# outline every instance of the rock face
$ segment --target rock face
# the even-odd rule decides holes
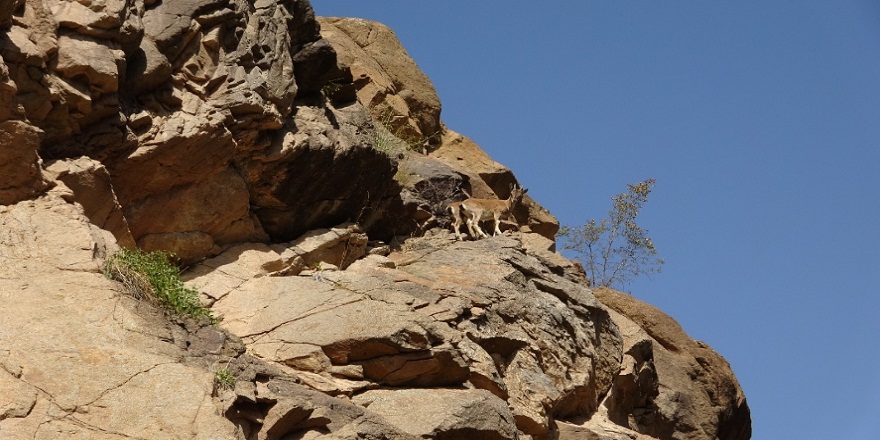
[[[0,438],[21,439],[293,439],[747,439],[751,435],[748,405],[726,361],[701,343],[690,339],[673,320],[652,307],[615,292],[590,289],[573,264],[553,251],[557,221],[535,201],[526,198],[503,227],[505,236],[458,242],[449,230],[445,206],[468,196],[505,199],[517,178],[468,139],[444,126],[435,89],[386,26],[358,19],[316,19],[306,0],[91,0],[0,0],[0,297],[0,396]],[[183,276],[222,321],[213,326],[176,316],[127,296],[100,272],[102,261],[121,247],[173,251],[189,269]]]
[[[288,368],[300,381],[331,395],[356,395],[379,386],[428,388],[423,399],[431,399],[444,388],[464,387],[489,391],[477,400],[483,405],[511,407],[508,429],[545,438],[552,430],[552,420],[593,414],[617,371],[623,343],[607,312],[585,287],[555,273],[524,251],[517,240],[503,237],[473,242],[458,242],[448,231],[434,237],[408,240],[403,250],[358,261],[346,271],[311,270],[295,276],[267,276],[266,267],[279,267],[284,250],[263,247],[223,254],[195,269],[190,285],[202,285],[214,302],[211,308],[224,317],[224,327],[243,340],[255,356]],[[382,401],[393,407],[397,398],[385,397]],[[411,400],[420,391],[414,390],[405,395]],[[473,398],[452,393],[466,400]]]
[[[612,317],[624,335],[625,357],[624,365],[606,402],[609,419],[616,423],[659,438],[709,438],[728,439],[749,438],[751,434],[749,409],[742,391],[727,362],[704,343],[691,339],[673,319],[654,307],[619,292],[602,288],[595,291],[597,297],[612,310]]]
[[[181,348],[187,338],[182,330],[175,331],[159,314],[142,312],[134,301],[115,294],[114,283],[101,276],[94,258],[112,237],[90,224],[78,207],[65,201],[66,193],[54,190],[40,199],[0,208],[0,289],[4,298],[3,324],[0,333],[0,386],[5,397],[0,422],[0,437],[12,439],[37,438],[234,438],[234,424],[218,414],[211,396],[212,373],[196,363],[198,355]],[[211,350],[221,355],[223,338]]]
[[[321,18],[322,35],[338,53],[339,72],[335,90],[341,96],[356,100],[368,109],[387,138],[403,141],[399,143],[388,141],[389,149],[403,157],[396,179],[404,188],[403,200],[408,218],[414,219],[421,230],[437,225],[446,226],[443,210],[448,203],[466,198],[468,194],[480,198],[507,198],[512,185],[517,184],[516,178],[508,168],[492,160],[471,140],[447,128],[440,119],[441,105],[433,85],[406,53],[390,29],[381,24],[360,19],[344,18]],[[519,228],[553,239],[559,227],[557,219],[528,196],[514,212]],[[342,85],[352,81],[353,94],[348,94]]]

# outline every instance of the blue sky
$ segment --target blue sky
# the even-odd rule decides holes
[[[433,81],[443,104],[442,118],[449,127],[472,138],[496,160],[511,168],[530,193],[566,225],[606,215],[611,197],[632,183],[652,177],[658,180],[640,219],[667,262],[660,274],[633,283],[627,290],[675,317],[692,337],[705,341],[729,360],[743,387],[752,411],[754,439],[876,439],[880,430],[880,137],[880,3],[875,1],[611,2],[588,1],[518,2],[496,0],[429,2],[405,0],[312,0],[317,15],[363,17],[390,25],[414,59]]]

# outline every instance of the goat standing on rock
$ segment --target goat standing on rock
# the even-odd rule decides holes
[[[470,197],[464,201],[451,203],[448,208],[453,218],[453,225],[455,234],[458,239],[462,240],[460,229],[463,215],[466,219],[466,223],[470,234],[472,238],[489,237],[479,226],[479,222],[487,220],[494,220],[494,227],[493,236],[502,234],[500,224],[502,217],[510,217],[514,207],[519,204],[528,190],[513,185],[509,196],[506,200],[482,199]]]

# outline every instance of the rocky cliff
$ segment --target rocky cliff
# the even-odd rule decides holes
[[[0,438],[191,439],[418,439],[748,439],[751,433],[748,405],[727,363],[707,346],[688,337],[674,321],[655,308],[612,290],[590,289],[575,265],[553,252],[557,220],[528,197],[503,226],[505,236],[459,242],[450,231],[445,206],[467,196],[505,199],[516,179],[509,169],[493,161],[473,142],[443,125],[436,91],[386,26],[358,19],[316,18],[307,0],[0,0],[0,291],[4,306],[0,316]],[[171,314],[127,295],[100,272],[103,261],[120,247],[173,251],[187,268],[183,276],[221,320],[216,326]],[[218,380],[219,371],[231,373],[228,381]]]

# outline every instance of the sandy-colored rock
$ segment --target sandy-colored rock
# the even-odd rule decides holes
[[[114,50],[107,44],[88,37],[74,35],[72,36],[61,36],[58,41],[58,60],[55,69],[65,78],[75,81],[79,78],[85,78],[84,88],[96,94],[110,93],[118,90],[119,69],[123,56],[122,51]]]
[[[0,122],[0,176],[4,176],[0,182],[0,205],[7,205],[36,196],[50,187],[51,183],[43,176],[41,162],[37,152],[41,138],[42,132],[38,129],[22,121]]]
[[[88,0],[0,0],[0,297],[0,396],[0,439],[96,438],[350,439],[483,438],[621,438],[741,439],[750,433],[747,405],[726,363],[705,346],[689,339],[673,321],[648,307],[606,295],[610,310],[594,298],[577,266],[554,253],[555,219],[530,198],[515,211],[505,236],[460,243],[444,228],[445,205],[466,195],[505,199],[516,177],[467,138],[443,127],[436,91],[387,27],[363,20],[325,19],[323,39],[308,0]],[[181,262],[195,264],[186,277],[230,332],[171,315],[121,294],[117,285],[100,274],[100,262],[121,245],[176,252]]]
[[[38,390],[24,382],[20,380],[21,372],[21,366],[10,365],[8,361],[9,353],[7,349],[1,356],[0,361],[0,395],[4,395],[4,400],[0,407],[0,421],[11,418],[24,418],[31,412],[37,402]]]
[[[110,176],[106,169],[101,163],[85,157],[72,160],[59,160],[47,165],[46,172],[54,178],[61,181],[72,190],[75,202],[83,206],[84,213],[91,223],[112,233],[119,245],[133,249],[136,245],[130,230],[114,192]]]
[[[223,317],[223,326],[240,337],[254,355],[288,368],[304,382],[332,394],[357,394],[372,384],[399,386],[435,386],[468,384],[508,401],[518,429],[534,436],[548,435],[554,418],[593,414],[619,368],[621,341],[608,316],[586,288],[553,273],[537,259],[526,254],[515,239],[501,237],[473,242],[459,242],[446,232],[433,238],[409,240],[402,250],[388,256],[393,265],[362,264],[345,271],[309,271],[309,276],[261,277],[267,265],[258,261],[278,261],[282,256],[254,248],[256,261],[237,249],[207,262],[218,270],[194,269],[199,275],[189,279],[190,285],[201,286],[213,302],[212,309]],[[247,266],[253,275],[246,280]],[[325,231],[308,237],[327,235]]]
[[[357,99],[370,109],[375,119],[391,127],[395,133],[407,138],[424,140],[430,144],[438,145],[441,128],[440,117],[441,106],[439,98],[430,80],[418,67],[400,43],[390,28],[374,21],[351,18],[320,18],[321,34],[336,49],[340,66],[349,70],[357,89]]]
[[[0,208],[0,290],[4,297],[3,322],[0,333],[1,386],[8,391],[3,409],[8,416],[0,419],[0,438],[56,438],[235,438],[233,424],[221,416],[211,397],[212,373],[206,369],[182,364],[183,350],[169,341],[173,339],[160,315],[139,315],[132,300],[118,295],[115,283],[105,278],[99,271],[93,230],[79,209],[52,193],[42,198]]]
[[[335,398],[310,389],[289,379],[272,378],[264,382],[258,382],[255,395],[256,400],[259,404],[250,403],[240,397],[228,411],[229,416],[240,429],[245,438],[257,440],[276,440],[292,438],[301,439],[322,439],[355,440],[365,439],[415,440],[419,438],[398,428],[378,414],[346,400]]]
[[[625,294],[601,287],[595,291],[598,299],[617,313],[613,317],[623,331],[629,361],[622,364],[618,385],[628,397],[624,398],[612,391],[608,402],[610,418],[615,422],[643,433],[660,438],[739,440],[751,438],[750,413],[743,393],[727,362],[704,343],[694,340],[687,335],[676,321],[658,309]]]
[[[484,390],[435,389],[383,390],[368,391],[355,397],[353,401],[378,414],[395,426],[406,432],[422,438],[434,438],[443,439],[464,438],[476,440],[514,439],[518,438],[513,416],[504,401]]]
[[[311,231],[290,242],[285,246],[296,255],[301,257],[307,266],[316,267],[322,263],[328,263],[344,269],[352,263],[365,255],[368,241],[368,237],[357,224],[348,223],[329,229],[320,229]]]
[[[562,421],[557,423],[558,436],[558,440],[658,440],[654,437],[644,435],[632,430],[595,416],[586,422],[579,421],[575,422]]]

